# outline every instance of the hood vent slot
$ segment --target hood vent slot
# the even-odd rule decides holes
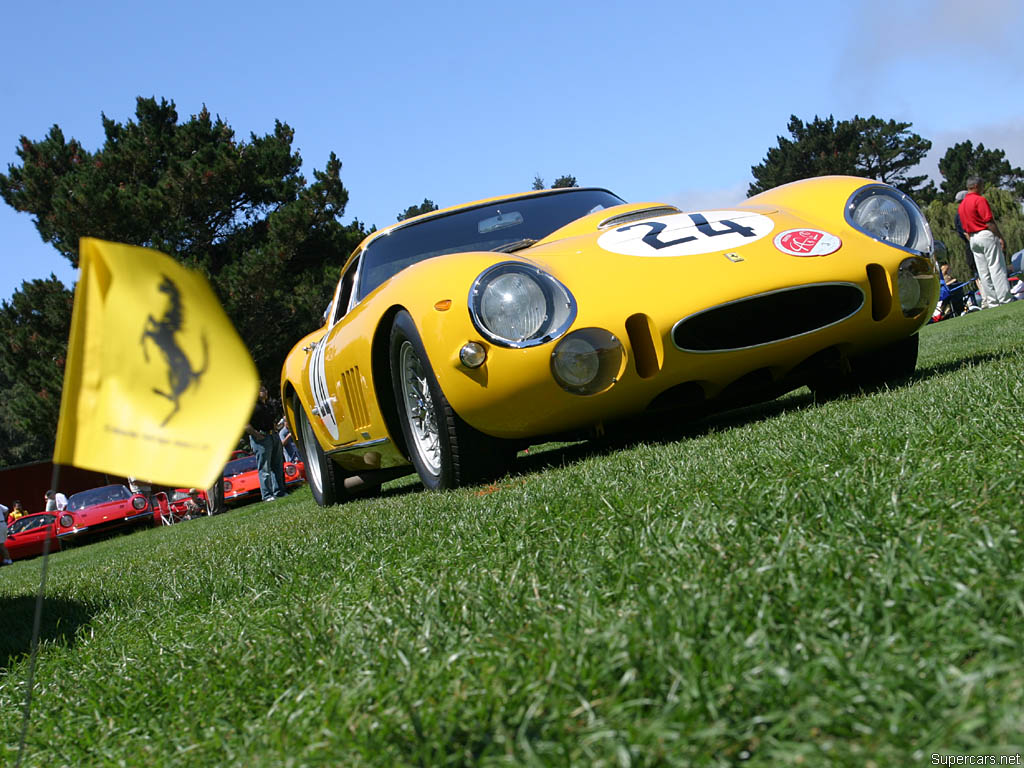
[[[622,225],[627,223],[650,218],[657,216],[672,215],[681,213],[680,209],[673,206],[664,205],[634,210],[616,215],[602,221],[598,226],[599,229],[605,229]]]

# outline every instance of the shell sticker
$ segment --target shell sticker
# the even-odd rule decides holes
[[[841,247],[841,241],[839,237],[817,229],[792,229],[781,233],[775,237],[774,244],[777,249],[790,255],[803,257],[822,256],[833,253]]]
[[[774,222],[767,216],[749,211],[722,210],[684,213],[642,220],[609,230],[599,237],[598,244],[604,250],[624,255],[647,257],[674,257],[735,250],[769,235],[774,228]]]

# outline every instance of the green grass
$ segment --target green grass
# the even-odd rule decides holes
[[[1017,754],[1024,748],[1024,547],[1021,536],[1024,303],[925,327],[917,378],[898,388],[817,405],[804,391],[657,439],[616,447],[587,444],[546,447],[520,459],[517,473],[493,486],[430,495],[409,480],[391,484],[383,495],[321,511],[304,490],[282,501],[91,545],[51,557],[25,765],[734,765],[930,766],[932,753]],[[4,735],[0,763],[13,764],[17,751],[40,559],[0,570],[0,726]]]

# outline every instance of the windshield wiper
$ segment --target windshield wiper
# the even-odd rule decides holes
[[[499,252],[510,253],[531,246],[537,242],[537,239],[525,238],[490,249],[493,252]]]

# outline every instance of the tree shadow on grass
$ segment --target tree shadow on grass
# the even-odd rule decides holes
[[[30,653],[37,597],[27,596],[0,597],[0,614],[3,618],[5,629],[0,634],[0,669],[7,670],[23,656]],[[89,623],[98,611],[98,607],[94,604],[54,597],[44,597],[40,624],[39,643],[51,642],[70,647],[79,628]]]

